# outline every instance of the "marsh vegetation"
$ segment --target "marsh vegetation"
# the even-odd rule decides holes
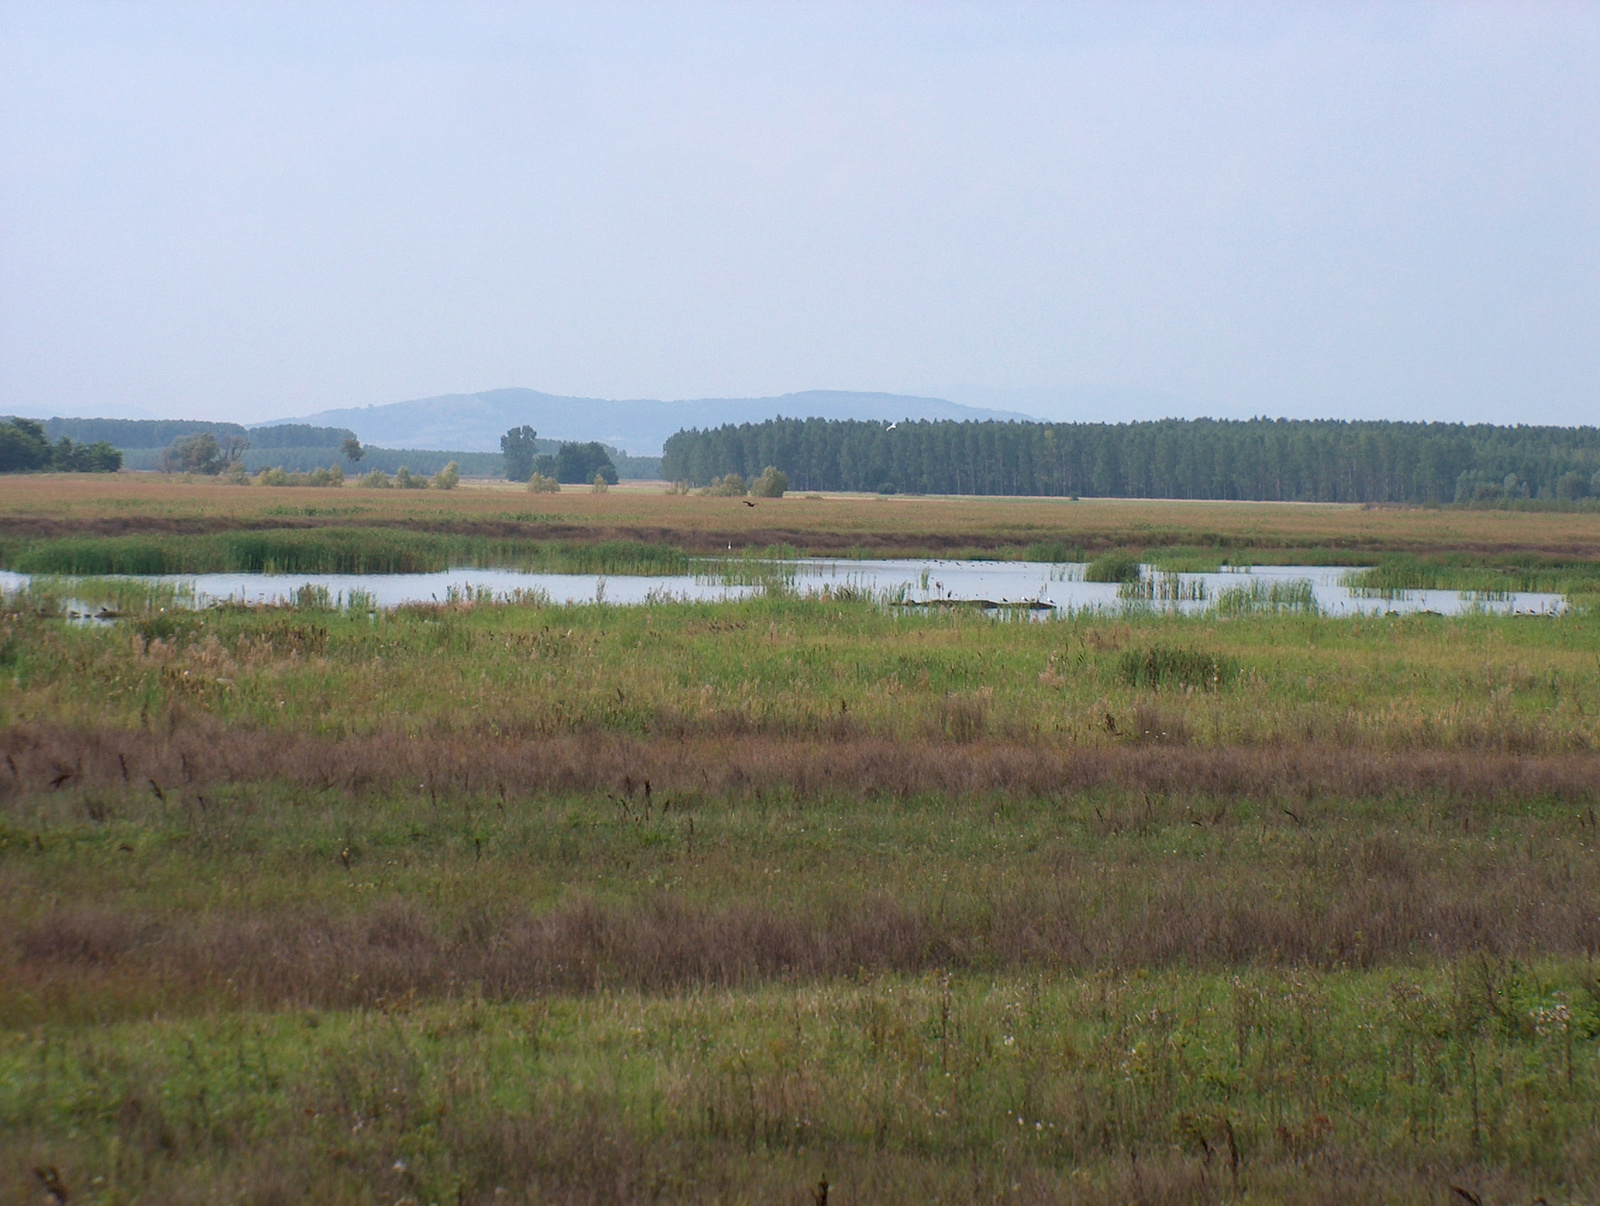
[[[466,599],[383,611],[307,595],[292,606],[191,609],[155,588],[111,579],[74,588],[115,622],[72,624],[48,590],[11,598],[0,635],[0,1198],[37,1198],[44,1169],[79,1202],[812,1201],[823,1177],[837,1201],[1446,1202],[1456,1185],[1487,1202],[1587,1202],[1600,1188],[1599,920],[1600,626],[1583,590],[1563,617],[1327,617],[1283,599],[1199,614],[1082,615],[1023,625],[960,609],[893,613],[850,592],[628,607]],[[395,526],[443,503],[455,520],[485,513],[466,488],[294,530],[333,543],[369,518],[372,550],[486,536]],[[6,532],[8,550],[144,535],[88,530],[117,512],[102,496],[68,533]],[[615,491],[553,497],[605,532],[635,504]],[[572,557],[680,557],[653,544],[613,549],[566,534]],[[234,522],[169,546],[280,538]],[[1442,551],[1437,564],[1488,574],[1495,564]],[[1091,544],[1083,527],[1036,538]]]

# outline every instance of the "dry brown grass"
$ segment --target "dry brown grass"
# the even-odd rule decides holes
[[[405,999],[477,997],[514,1000],[540,995],[806,982],[860,974],[1115,968],[1368,967],[1489,952],[1497,957],[1592,956],[1600,952],[1599,871],[1592,865],[1560,867],[1517,854],[1479,862],[1470,880],[1411,840],[1378,837],[1344,848],[1322,840],[1317,892],[1267,896],[1246,865],[1208,867],[1187,861],[1141,866],[1137,893],[1106,887],[1107,866],[1068,860],[1054,876],[992,891],[978,909],[902,903],[882,896],[785,909],[760,902],[710,908],[660,894],[633,905],[609,905],[581,896],[538,914],[499,898],[444,915],[392,897],[353,915],[319,906],[259,908],[250,913],[142,913],[87,907],[51,910],[16,928],[9,941],[7,1013],[107,1018],[154,1008],[180,1012],[206,1002],[238,1007],[368,1007]],[[1134,813],[1107,825],[1141,823]]]
[[[1496,750],[1374,750],[1310,744],[1214,747],[1185,746],[1177,721],[1151,708],[1138,713],[1149,738],[1098,746],[1052,746],[981,739],[970,709],[951,707],[936,741],[898,742],[859,733],[842,717],[834,740],[794,739],[734,732],[649,740],[599,732],[522,740],[471,733],[430,737],[396,732],[329,738],[302,733],[226,728],[204,719],[157,725],[155,730],[87,729],[18,725],[0,731],[0,795],[63,789],[113,788],[130,784],[160,794],[217,784],[277,781],[314,789],[352,791],[410,786],[429,796],[479,793],[632,792],[649,779],[656,792],[678,797],[740,798],[780,789],[802,796],[857,798],[1003,794],[1051,796],[1112,787],[1178,797],[1273,799],[1432,797],[1463,801],[1551,798],[1586,807],[1600,791],[1600,754],[1523,755]]]
[[[670,1202],[724,1206],[817,1206],[820,1182],[829,1181],[828,1206],[855,1206],[859,1203],[1042,1206],[1215,1206],[1240,1201],[1241,1179],[1223,1146],[1214,1151],[1163,1150],[1106,1160],[1091,1172],[997,1158],[971,1166],[913,1151],[751,1149],[742,1135],[689,1145],[670,1139],[641,1137],[604,1106],[563,1102],[538,1112],[473,1127],[448,1114],[438,1122],[439,1142],[460,1170],[453,1202],[462,1206],[602,1206]],[[119,1140],[128,1160],[153,1168],[148,1199],[172,1206],[201,1206],[227,1198],[260,1206],[359,1201],[413,1202],[414,1180],[386,1154],[368,1150],[306,1165],[293,1145],[257,1151],[247,1134],[212,1139],[210,1165],[186,1167],[170,1158],[176,1131],[154,1097],[133,1099],[118,1115]],[[1242,1173],[1252,1201],[1306,1206],[1465,1206],[1469,1199],[1451,1196],[1451,1185],[1475,1186],[1484,1203],[1538,1202],[1538,1183],[1500,1168],[1460,1162],[1441,1167],[1372,1160],[1329,1143],[1308,1156],[1269,1152],[1254,1156]],[[20,1136],[0,1145],[0,1192],[9,1202],[47,1201],[32,1170],[43,1147]],[[87,1180],[87,1172],[68,1164],[61,1172],[69,1193]]]
[[[1462,512],[1302,504],[966,498],[768,498],[749,508],[743,500],[676,496],[633,489],[598,495],[581,491],[534,497],[517,487],[464,489],[446,494],[282,488],[268,491],[173,481],[154,475],[11,475],[0,480],[0,535],[16,537],[80,534],[186,533],[248,528],[365,524],[464,534],[548,540],[639,540],[710,552],[784,544],[820,551],[936,552],[1050,541],[1085,549],[1187,545],[1260,551],[1321,550],[1355,560],[1377,552],[1519,554],[1564,558],[1600,557],[1600,513]]]

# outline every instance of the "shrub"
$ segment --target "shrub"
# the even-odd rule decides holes
[[[707,495],[731,497],[742,496],[748,492],[747,484],[743,476],[737,473],[729,473],[723,477],[717,478],[702,492]]]
[[[1141,575],[1140,562],[1136,556],[1126,553],[1106,553],[1094,559],[1086,568],[1084,580],[1088,582],[1113,583],[1137,582]]]
[[[337,464],[327,469],[320,468],[304,473],[287,473],[281,466],[262,471],[255,479],[257,485],[282,487],[290,486],[322,488],[343,486],[345,480],[343,470]],[[225,480],[235,481],[231,469]],[[239,479],[241,485],[243,480],[241,471]]]
[[[528,481],[528,490],[533,493],[554,493],[559,492],[560,486],[555,477],[536,472],[531,475]]]
[[[431,484],[433,488],[441,490],[453,490],[458,486],[460,478],[458,463],[452,460],[432,478]]]
[[[770,464],[750,486],[749,493],[754,496],[768,498],[782,498],[789,486],[786,474]]]
[[[407,466],[402,465],[395,476],[393,484],[395,488],[410,489],[426,489],[428,484],[427,478],[419,475],[413,475]]]
[[[880,495],[892,495],[897,493],[897,487],[895,483],[891,482],[884,482],[878,486],[877,493]]]
[[[361,477],[358,484],[362,487],[384,489],[392,488],[392,483],[388,475],[380,470],[374,470]]]
[[[594,493],[605,493],[609,489],[609,485],[603,472],[596,472],[591,485],[591,491]]]
[[[1237,675],[1238,667],[1231,659],[1211,653],[1156,644],[1144,650],[1129,650],[1122,655],[1120,669],[1123,680],[1130,686],[1153,689],[1177,687],[1214,691],[1229,683]]]

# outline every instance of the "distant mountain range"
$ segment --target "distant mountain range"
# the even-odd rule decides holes
[[[716,427],[728,423],[757,422],[776,417],[878,420],[892,423],[903,419],[1028,420],[1028,415],[969,406],[937,398],[845,391],[811,391],[772,397],[681,400],[612,400],[558,396],[517,387],[472,394],[454,394],[361,408],[336,409],[255,426],[262,427],[291,422],[352,428],[363,442],[386,447],[498,452],[500,437],[513,426],[532,425],[541,437],[577,441],[597,440],[637,456],[660,455],[665,440],[680,429]]]

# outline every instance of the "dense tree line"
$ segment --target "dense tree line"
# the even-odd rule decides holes
[[[248,429],[239,424],[198,420],[136,420],[56,417],[42,423],[45,432],[53,441],[65,437],[80,443],[104,442],[123,450],[168,448],[182,438],[209,433],[220,443],[232,438],[247,440],[252,447],[264,449],[338,446],[344,438],[353,438],[355,433],[347,429],[290,423]]]
[[[44,430],[51,439],[69,438],[81,442],[105,442],[121,449],[160,449],[168,447],[181,438],[209,432],[219,440],[232,436],[247,439],[249,432],[240,424],[211,422],[200,420],[139,420],[55,417],[43,422]]]
[[[14,418],[0,422],[0,473],[49,471],[66,472],[115,472],[122,467],[122,453],[106,442],[86,444],[64,437],[52,445],[42,424],[33,420]]]
[[[663,476],[701,486],[731,472],[753,477],[770,464],[786,472],[794,489],[982,494],[1365,502],[1443,502],[1516,498],[1578,498],[1600,493],[1600,429],[1322,420],[1170,420],[1121,424],[924,421],[880,422],[782,418],[758,423],[681,431],[666,441]]]

